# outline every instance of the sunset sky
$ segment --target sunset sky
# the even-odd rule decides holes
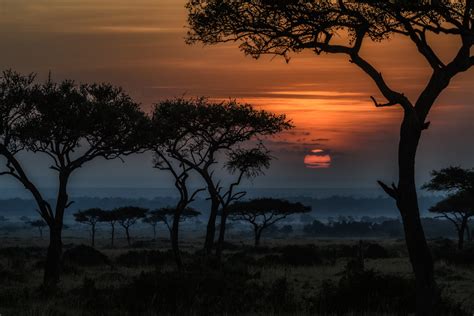
[[[213,99],[235,98],[267,110],[286,114],[296,126],[294,130],[268,142],[276,159],[266,176],[253,181],[256,187],[344,187],[349,188],[374,187],[377,179],[396,180],[396,158],[401,111],[396,108],[375,108],[369,96],[380,97],[374,84],[343,56],[318,56],[310,52],[294,55],[288,65],[282,58],[264,58],[257,60],[246,57],[232,44],[204,47],[200,45],[189,46],[184,43],[186,31],[186,13],[183,0],[0,0],[0,69],[12,68],[21,72],[36,72],[43,80],[50,70],[54,79],[72,78],[78,81],[105,81],[120,85],[147,109],[153,102],[178,96],[207,96]],[[453,165],[473,167],[474,71],[458,76],[435,106],[430,117],[431,127],[423,136],[418,159],[418,183],[427,180],[430,169]],[[382,44],[367,43],[362,53],[380,69],[392,85],[413,99],[424,85],[430,73],[426,63],[417,53],[413,43],[398,38]],[[74,179],[76,186],[122,186],[163,187],[172,186],[165,176],[151,170],[151,159],[149,154],[127,160],[125,164],[118,162],[100,162],[83,170]],[[433,45],[443,58],[451,57],[458,42],[445,37]],[[48,185],[50,177],[34,164],[42,164],[25,156],[37,180]],[[0,186],[14,186],[13,182],[0,179]]]

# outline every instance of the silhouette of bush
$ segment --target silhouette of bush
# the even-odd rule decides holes
[[[323,262],[320,251],[316,246],[312,245],[292,245],[290,246],[286,246],[280,249],[281,255],[281,261],[283,264],[294,265],[315,265],[320,264]]]
[[[443,260],[449,263],[458,264],[474,264],[474,245],[467,245],[461,250],[457,249],[456,243],[449,239],[440,239],[435,241],[434,241],[431,247],[433,256],[436,260]]]
[[[376,243],[371,243],[365,247],[364,252],[364,257],[366,258],[375,259],[379,259],[387,258],[391,257],[387,249],[380,245]]]
[[[128,267],[135,267],[156,265],[160,265],[164,263],[165,257],[163,253],[157,250],[143,250],[141,251],[129,251],[118,256],[115,260],[117,264]]]
[[[313,306],[313,312],[322,313],[333,313],[338,314],[371,312],[380,314],[394,312],[401,314],[411,313],[415,311],[415,287],[414,280],[401,278],[395,276],[379,274],[371,270],[351,269],[349,265],[339,282],[335,283],[330,281],[325,281],[322,286]]]
[[[217,271],[206,273],[194,272],[178,273],[174,272],[158,273],[143,273],[130,284],[123,288],[120,298],[116,301],[121,305],[122,310],[126,310],[131,315],[137,315],[142,314],[147,310],[155,311],[164,314],[186,315],[190,314],[197,315],[238,314],[253,311],[262,292],[260,286],[252,282],[252,277],[249,273],[230,271]]]
[[[81,266],[85,267],[105,265],[109,265],[110,261],[106,255],[95,249],[89,246],[84,245],[80,245],[66,250],[63,255],[62,262],[64,267],[68,267]]]
[[[244,252],[237,252],[233,254],[228,255],[226,261],[227,263],[232,265],[237,264],[248,266],[257,264],[257,260],[252,256]]]

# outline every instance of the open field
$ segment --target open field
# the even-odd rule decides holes
[[[80,244],[88,244],[88,240],[80,238],[65,238],[62,282],[56,294],[45,293],[41,290],[42,268],[47,243],[46,239],[2,237],[0,252],[0,269],[2,284],[0,291],[0,315],[232,315],[236,314],[281,315],[406,315],[414,311],[414,286],[410,266],[402,240],[380,240],[376,241],[295,239],[265,240],[262,247],[255,249],[250,243],[232,240],[228,243],[222,263],[204,261],[200,254],[201,240],[183,241],[182,246],[185,270],[177,272],[166,239],[154,241],[144,239],[136,240],[133,247],[127,247],[124,240],[119,239],[116,248],[106,247],[107,240],[99,240],[97,252]],[[474,249],[470,244],[462,254],[455,251],[455,244],[443,239],[430,242],[436,261],[436,277],[441,289],[443,315],[471,315],[474,311]]]

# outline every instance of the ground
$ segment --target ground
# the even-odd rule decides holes
[[[96,249],[105,256],[90,254],[90,248],[76,246],[89,243],[84,237],[68,237],[64,239],[65,261],[59,290],[52,294],[41,289],[42,268],[47,240],[33,237],[5,237],[0,238],[0,271],[3,284],[0,290],[0,315],[215,315],[251,314],[266,315],[403,315],[412,313],[414,301],[413,283],[411,269],[402,240],[329,240],[301,238],[265,240],[261,248],[255,249],[249,240],[229,240],[222,265],[212,260],[205,262],[199,251],[203,242],[198,238],[182,241],[183,258],[187,268],[181,272],[177,272],[165,238],[156,241],[137,239],[132,247],[127,247],[123,239],[118,239],[115,248],[109,247],[107,238],[99,239]],[[454,243],[447,240],[434,240],[430,242],[436,261],[436,278],[442,293],[444,313],[454,315],[472,315],[474,311],[474,275],[473,248],[468,248],[462,255],[456,252]]]

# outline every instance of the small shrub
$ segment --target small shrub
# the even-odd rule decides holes
[[[118,256],[115,260],[117,264],[128,267],[152,266],[153,265],[161,265],[165,260],[163,253],[157,250],[145,250],[141,251],[129,251]]]
[[[316,246],[312,245],[294,245],[290,246],[283,247],[280,251],[281,251],[281,259],[283,264],[294,265],[314,265],[321,264],[322,262],[321,254],[319,250]]]
[[[376,243],[369,243],[364,250],[364,257],[367,258],[374,259],[378,259],[389,258],[390,257],[389,253],[386,248]]]
[[[94,266],[107,265],[111,263],[108,257],[99,251],[89,246],[84,245],[80,245],[69,249],[64,252],[62,260],[63,262],[63,266],[68,267],[80,266],[89,267]]]

